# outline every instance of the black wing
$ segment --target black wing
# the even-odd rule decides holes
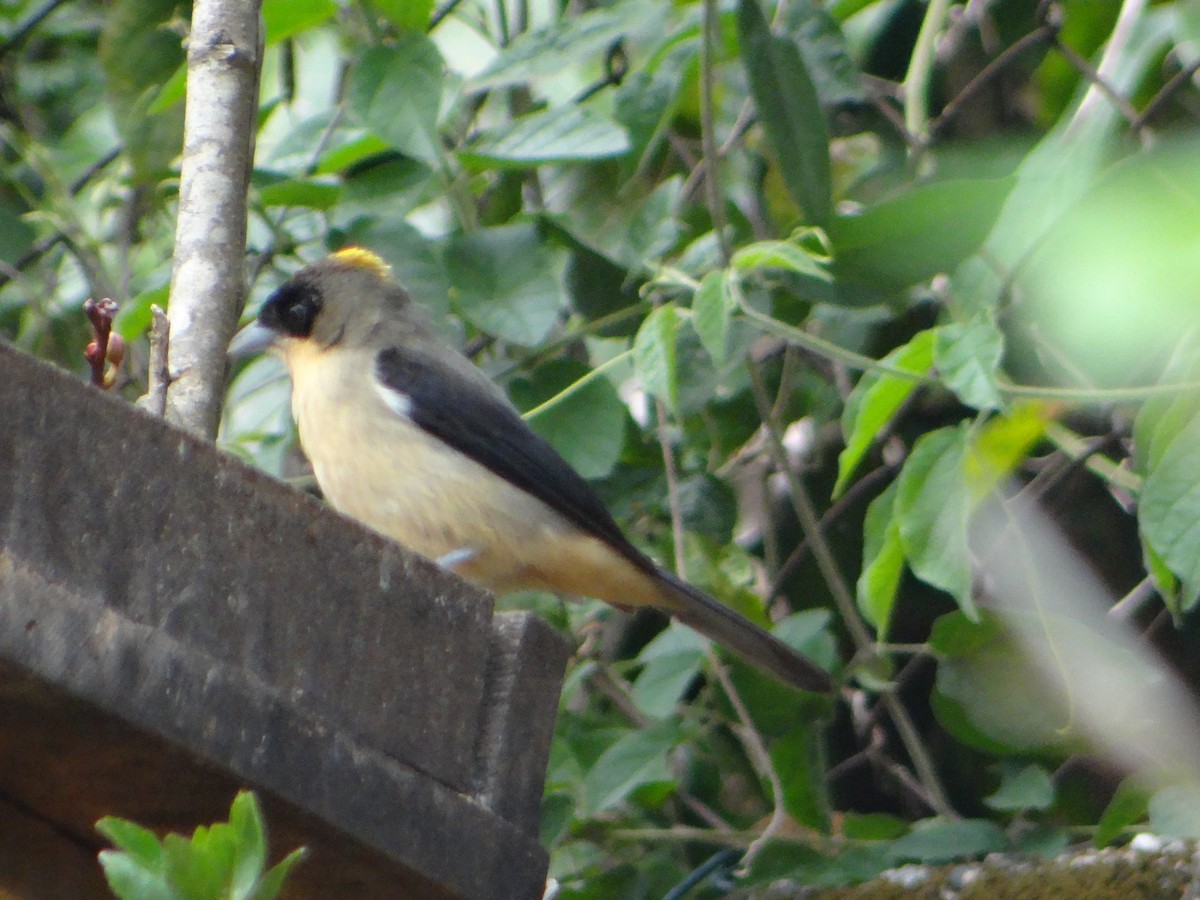
[[[649,572],[657,567],[630,543],[590,485],[543,439],[527,426],[515,409],[493,393],[488,385],[460,378],[450,388],[442,366],[435,366],[427,353],[392,347],[378,353],[375,372],[381,384],[406,396],[410,403],[409,418],[419,427],[546,504],[576,526],[602,540]]]

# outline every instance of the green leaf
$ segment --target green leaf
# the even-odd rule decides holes
[[[653,783],[672,783],[672,778],[668,765],[668,755],[680,740],[680,727],[677,721],[669,719],[644,729],[632,732],[605,751],[587,773],[583,783],[585,801],[584,810],[590,816],[609,809],[625,801],[637,788]]]
[[[294,850],[262,876],[258,882],[255,890],[249,895],[248,900],[275,900],[282,890],[284,880],[288,877],[294,867],[307,856],[307,848],[301,847]]]
[[[185,99],[186,93],[186,85],[187,67],[185,63],[180,65],[170,77],[157,92],[147,108],[147,115],[152,116],[171,108]]]
[[[678,373],[676,365],[677,338],[679,319],[678,312],[673,304],[668,303],[655,308],[645,319],[635,338],[634,347],[635,364],[644,389],[672,408],[676,406],[678,398]]]
[[[715,270],[705,275],[692,299],[692,324],[703,346],[718,367],[723,366],[727,357],[731,311],[735,303],[723,271]]]
[[[162,113],[150,115],[149,110],[162,88],[185,62],[186,56],[180,36],[173,27],[175,22],[187,20],[190,5],[182,0],[117,0],[106,4],[97,55],[104,71],[106,96],[117,128],[138,180],[155,184],[179,152],[182,137],[183,107],[178,105]]]
[[[609,476],[618,461],[625,443],[625,426],[627,410],[611,381],[603,377],[590,378],[582,387],[572,390],[575,384],[590,375],[592,370],[585,364],[576,360],[556,359],[541,366],[528,376],[515,380],[508,385],[510,395],[519,409],[530,410],[567,391],[571,391],[559,400],[526,420],[531,428],[548,441],[585,478],[594,479]]]
[[[955,821],[936,818],[918,822],[910,833],[894,841],[891,849],[897,858],[937,864],[999,852],[1007,849],[1008,842],[1002,829],[993,822],[977,819],[967,819]]]
[[[1170,439],[1157,462],[1146,474],[1140,499],[1138,520],[1141,531],[1146,541],[1179,577],[1182,583],[1183,610],[1191,609],[1200,593],[1200,530],[1195,527],[1200,518],[1200,414],[1196,414]]]
[[[1189,783],[1166,787],[1155,792],[1148,801],[1149,824],[1152,832],[1161,836],[1191,840],[1200,839],[1200,785]]]
[[[14,265],[31,246],[36,234],[34,230],[22,217],[22,209],[5,200],[0,200],[0,261]]]
[[[271,46],[302,31],[309,29],[333,18],[337,14],[338,6],[335,0],[262,0],[262,14],[265,30],[264,38],[266,46]]]
[[[812,0],[792,0],[779,8],[779,26],[797,45],[804,59],[822,106],[827,108],[868,101],[868,95],[857,65],[852,56],[837,20],[822,6]]]
[[[932,369],[936,339],[935,330],[927,330],[916,335],[908,343],[886,355],[880,362],[890,368],[913,373],[912,379],[873,370],[864,374],[847,399],[842,416],[842,428],[846,445],[838,456],[838,477],[832,494],[835,498],[843,492],[875,439],[917,387],[921,379]]]
[[[1011,179],[946,181],[912,188],[899,195],[854,214],[834,216],[827,231],[835,249],[834,275],[842,279],[892,292],[925,281],[937,274],[951,272],[982,245],[1012,185]]]
[[[644,647],[637,658],[644,665],[633,686],[632,697],[638,709],[650,718],[661,719],[672,714],[686,689],[694,682],[704,663],[705,639],[687,627],[673,621],[670,626]]]
[[[971,569],[967,535],[971,498],[966,477],[968,430],[964,427],[942,428],[925,434],[916,442],[898,478],[895,513],[905,554],[914,573],[922,580],[951,594],[964,612],[972,619],[978,619],[978,612],[971,594]]]
[[[1129,827],[1145,820],[1148,812],[1149,793],[1132,776],[1121,782],[1097,824],[1092,840],[1095,847],[1100,848],[1110,845]]]
[[[129,854],[108,850],[99,852],[99,860],[109,886],[120,900],[178,900],[178,895],[171,888],[162,873],[148,868],[141,862]]]
[[[752,243],[735,252],[731,261],[731,268],[739,272],[748,272],[761,269],[777,269],[802,275],[806,275],[825,281],[830,281],[830,275],[825,267],[829,257],[813,253],[796,241],[780,241],[772,240]]]
[[[619,176],[614,163],[583,167],[566,167],[546,171],[546,203],[554,223],[569,233],[575,240],[630,272],[639,273],[652,266],[676,245],[681,229],[678,214],[681,203],[683,179],[676,175],[643,191],[640,184],[627,185],[619,191],[614,190],[615,179]]]
[[[371,48],[361,57],[350,76],[347,94],[348,107],[364,126],[399,151],[435,165],[441,156],[437,132],[437,121],[443,82],[443,61],[437,47],[423,34],[409,32],[400,36],[394,46]]]
[[[934,364],[940,381],[953,391],[964,403],[978,410],[1000,409],[1002,402],[996,379],[1004,349],[1004,338],[994,322],[987,318],[980,318],[966,324],[949,324],[936,329]]]
[[[848,812],[842,817],[841,828],[847,840],[874,841],[893,840],[907,833],[908,825],[904,820],[888,814],[880,813],[861,814]]]
[[[1052,807],[1055,797],[1055,787],[1049,773],[1039,765],[1029,765],[1022,767],[1004,767],[1001,783],[995,792],[984,799],[985,804],[991,808],[998,811],[1019,812],[1030,810],[1044,810]]]
[[[825,780],[824,737],[822,729],[796,723],[789,731],[773,743],[770,749],[770,756],[776,770],[780,775],[784,796],[784,806],[790,816],[803,826],[825,833],[829,832],[831,825],[830,798]]]
[[[400,29],[414,31],[426,31],[436,0],[368,0],[370,6]]]
[[[326,210],[333,208],[339,201],[342,191],[340,186],[333,182],[299,178],[279,180],[259,187],[257,191],[258,197],[264,207],[282,206]]]
[[[248,900],[252,897],[266,864],[267,852],[265,829],[260,808],[254,793],[241,790],[236,796],[231,807],[229,821],[232,843],[235,851],[230,877],[230,888],[231,900]]]
[[[576,105],[568,105],[523,116],[497,129],[486,132],[466,149],[459,151],[458,156],[464,165],[479,169],[496,168],[526,168],[548,163],[585,162],[624,155],[632,148],[628,136],[622,127],[588,108]]]
[[[155,870],[160,868],[163,862],[163,848],[157,836],[152,832],[130,821],[110,816],[99,820],[95,826],[98,831],[137,862],[149,869]]]
[[[470,80],[468,87],[472,92],[508,85],[524,83],[539,77],[559,75],[566,67],[599,62],[611,46],[624,35],[634,32],[648,32],[660,28],[667,11],[662,3],[627,0],[607,7],[588,10],[578,15],[563,17],[546,27],[518,35],[492,61],[483,71]]]
[[[995,616],[985,613],[976,624],[959,611],[937,618],[929,642],[940,658],[932,707],[941,725],[962,742],[991,753],[1061,751],[1077,736],[1077,728],[1072,728],[1072,712],[1066,707],[1060,692],[1048,691],[1044,676],[1028,663],[1028,657],[1018,648]]]
[[[856,586],[857,602],[864,617],[875,629],[879,640],[886,639],[897,592],[904,567],[905,559],[898,519],[895,514],[895,501],[898,485],[895,481],[869,504],[864,522],[863,567]]]
[[[758,0],[739,0],[737,14],[742,60],[746,68],[752,95],[762,124],[776,156],[780,171],[789,192],[804,212],[809,222],[824,227],[829,223],[831,207],[831,172],[826,128],[815,87],[799,51],[791,41],[773,36]]]
[[[542,341],[554,325],[568,300],[563,282],[565,254],[547,244],[532,224],[514,224],[452,235],[448,242],[446,257],[454,304],[466,319],[486,333],[523,346],[532,346]]]

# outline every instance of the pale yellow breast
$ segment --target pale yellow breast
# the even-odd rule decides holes
[[[346,351],[322,352],[299,342],[284,352],[293,380],[292,404],[301,442],[326,499],[339,511],[431,558],[466,549],[475,555],[455,570],[495,590],[536,587],[556,588],[554,574],[547,574],[545,563],[559,560],[564,544],[587,544],[590,556],[616,557],[604,544],[583,536],[579,530],[538,500],[450,448],[389,408],[373,389],[374,353]],[[600,583],[576,566],[570,575],[571,590],[595,596],[602,594],[579,582]]]

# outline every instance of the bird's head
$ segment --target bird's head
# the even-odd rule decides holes
[[[391,276],[389,267],[375,254],[362,248],[350,247],[338,251],[318,262],[304,268],[277,289],[265,302],[258,317],[258,324],[272,332],[276,343],[307,342],[322,348],[331,347],[348,339],[356,343],[365,342],[380,323],[400,320],[412,305],[408,294]]]

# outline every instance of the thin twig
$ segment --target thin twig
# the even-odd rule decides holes
[[[748,846],[742,861],[742,866],[749,866],[768,841],[778,834],[787,822],[787,817],[782,782],[771,758],[762,735],[755,726],[745,705],[733,684],[725,667],[716,656],[710,644],[705,648],[712,661],[712,667],[741,724],[734,731],[756,771],[770,786],[772,798],[772,813],[769,821],[762,831]]]
[[[955,97],[946,104],[936,118],[930,122],[928,139],[931,140],[940,134],[953,120],[965,104],[972,99],[989,83],[1025,53],[1044,44],[1048,45],[1052,43],[1058,31],[1051,25],[1044,25],[1034,31],[1024,36],[993,59],[962,88]]]
[[[928,95],[935,59],[935,46],[938,37],[941,33],[950,7],[950,0],[930,0],[912,54],[903,84],[904,88],[904,121],[907,132],[920,142],[924,142],[928,129]]]
[[[147,394],[138,401],[138,405],[155,415],[161,417],[165,415],[168,388],[171,380],[168,363],[169,354],[170,320],[157,304],[151,305],[152,321],[149,331],[149,357]]]
[[[678,479],[674,458],[667,432],[668,423],[665,405],[662,400],[656,397],[654,402],[658,427],[658,435],[668,487],[668,503],[672,527],[675,570],[680,577],[686,580],[686,569],[683,538],[684,534],[681,505],[679,500]]]
[[[1138,119],[1138,112],[1108,84],[1108,79],[1122,63],[1136,24],[1145,8],[1146,0],[1124,0],[1097,69],[1093,69],[1089,63],[1060,41],[1055,40],[1055,46],[1065,58],[1090,80],[1091,84],[1068,126],[1067,133],[1074,132],[1091,117],[1092,111],[1100,101],[1102,94],[1109,98],[1116,108],[1132,123]]]
[[[27,19],[17,27],[11,36],[0,45],[0,58],[15,50],[19,49],[30,36],[37,27],[43,21],[59,7],[65,4],[69,0],[50,0],[45,5],[36,11]]]
[[[1154,96],[1141,112],[1131,126],[1133,130],[1140,132],[1168,101],[1185,85],[1189,83],[1200,68],[1200,58],[1197,59],[1176,73]]]
[[[726,220],[719,182],[720,163],[715,136],[715,114],[714,110],[715,70],[713,58],[713,35],[718,19],[718,0],[704,0],[702,25],[700,99],[702,153],[706,164],[704,180],[706,201],[724,265],[728,265],[732,255],[726,225]]]
[[[462,0],[449,0],[445,4],[435,11],[430,20],[426,29],[427,32],[431,32],[462,3]]]

